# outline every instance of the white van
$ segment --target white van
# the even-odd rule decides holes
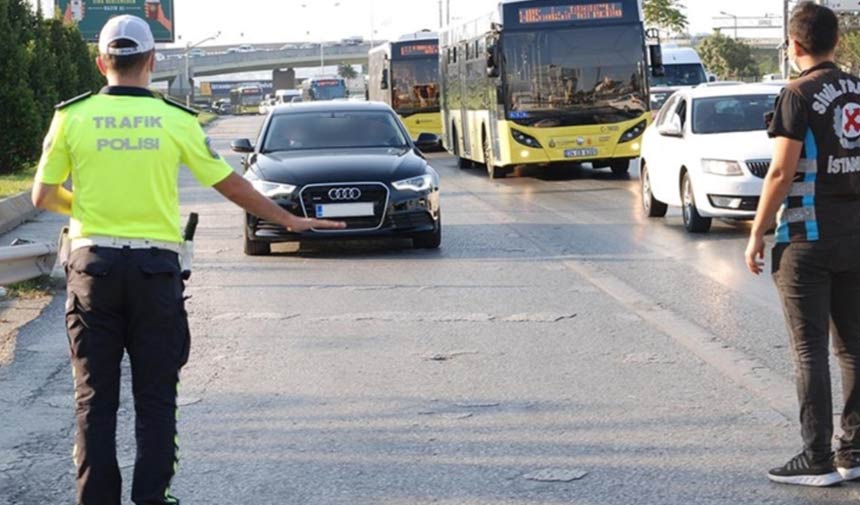
[[[709,77],[698,54],[693,48],[664,45],[662,51],[665,75],[661,77],[651,77],[651,108],[654,113],[658,111],[669,97],[677,90],[696,86],[715,79]]]
[[[275,104],[283,104],[296,102],[301,101],[302,97],[302,92],[299,90],[294,90],[282,89],[275,92]]]

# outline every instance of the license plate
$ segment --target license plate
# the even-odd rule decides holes
[[[564,154],[566,158],[570,158],[591,157],[598,155],[598,148],[584,148],[582,149],[574,149],[566,150]]]
[[[369,217],[374,216],[374,205],[371,201],[367,203],[353,203],[331,204],[322,204],[316,205],[316,217],[330,219],[357,217]]]

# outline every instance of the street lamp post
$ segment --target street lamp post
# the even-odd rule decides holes
[[[733,18],[734,22],[734,37],[737,41],[738,37],[738,16],[721,10],[720,14]]]
[[[221,34],[220,30],[214,35],[206,38],[198,42],[193,44],[189,42],[186,45],[186,49],[184,53],[185,63],[185,75],[188,80],[187,84],[189,87],[186,92],[186,106],[190,107],[194,99],[194,82],[190,62],[190,51],[195,48],[207,42],[217,39]]]
[[[320,29],[320,76],[324,73],[325,62],[323,33]],[[304,3],[300,5],[304,9],[309,9],[311,4]],[[340,7],[341,3],[339,1],[333,3],[332,8]]]

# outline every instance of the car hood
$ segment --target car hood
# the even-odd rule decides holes
[[[744,132],[698,135],[691,136],[691,143],[686,149],[688,153],[694,153],[696,158],[705,159],[735,160],[742,161],[771,159],[773,150],[773,142],[768,136],[766,131],[755,131],[753,132]]]
[[[333,182],[392,182],[418,176],[427,173],[427,162],[410,149],[377,148],[379,149],[308,151],[284,152],[261,154],[255,160],[254,166],[263,180],[302,186],[307,184]]]

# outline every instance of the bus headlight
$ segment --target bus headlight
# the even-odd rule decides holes
[[[519,143],[526,146],[531,148],[538,149],[542,148],[540,142],[535,138],[529,135],[515,129],[511,129],[511,133],[514,139]]]
[[[620,141],[620,143],[624,143],[629,142],[641,136],[644,132],[647,127],[647,122],[648,121],[644,120],[639,123],[622,134]]]

